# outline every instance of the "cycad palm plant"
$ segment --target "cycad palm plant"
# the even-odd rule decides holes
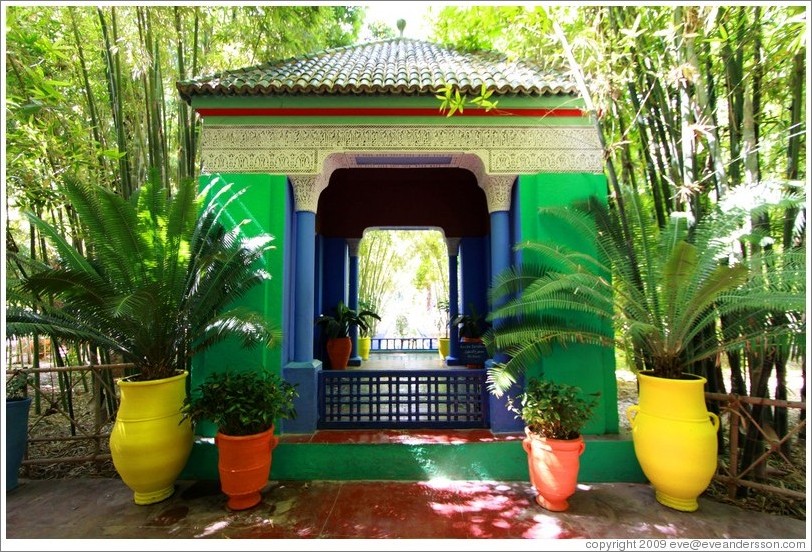
[[[662,229],[635,193],[624,198],[630,208],[630,231],[623,230],[616,213],[594,199],[576,208],[543,208],[541,216],[554,216],[597,246],[597,255],[588,255],[549,243],[530,242],[518,245],[529,261],[496,277],[490,294],[497,307],[491,315],[495,327],[484,337],[488,348],[506,353],[508,361],[495,364],[489,371],[489,386],[497,396],[505,392],[529,366],[535,363],[556,344],[582,343],[619,346],[628,350],[637,369],[651,370],[654,376],[679,379],[697,363],[734,348],[768,343],[794,331],[787,323],[767,326],[751,323],[766,316],[782,316],[789,311],[804,311],[805,305],[803,252],[784,251],[766,264],[759,256],[736,260],[730,240],[754,238],[742,233],[742,226],[753,213],[742,210],[715,211],[692,226],[687,217],[674,214]],[[771,266],[774,270],[765,273],[764,266]],[[587,316],[571,317],[571,313],[581,313]],[[719,319],[727,321],[721,328]]]
[[[67,339],[79,339],[121,354],[123,361],[133,363],[135,373],[118,381],[121,401],[110,437],[111,458],[123,482],[133,490],[135,504],[152,504],[163,500],[175,492],[174,482],[185,466],[193,446],[193,429],[181,414],[192,355],[230,336],[240,338],[244,346],[274,342],[277,331],[256,312],[233,304],[269,276],[262,263],[273,236],[244,237],[242,225],[228,222],[226,207],[242,195],[228,184],[220,186],[217,178],[198,195],[194,181],[185,182],[172,192],[153,177],[127,200],[100,186],[66,180],[61,190],[78,215],[85,246],[84,253],[63,238],[55,227],[30,214],[29,219],[48,237],[58,252],[57,267],[39,271],[23,279],[22,287],[38,299],[35,309],[15,308],[8,315],[9,332],[19,334],[38,332]]]
[[[241,339],[244,345],[272,344],[279,333],[257,313],[231,304],[270,276],[261,265],[273,237],[266,234],[248,239],[241,236],[240,224],[228,231],[223,224],[227,206],[241,195],[227,184],[214,193],[211,185],[198,194],[194,181],[185,182],[172,192],[153,177],[128,200],[103,187],[66,179],[61,190],[77,213],[83,230],[84,253],[59,234],[56,227],[31,214],[28,219],[50,240],[58,254],[57,266],[36,272],[23,280],[23,289],[42,299],[36,311],[21,307],[10,307],[7,315],[8,335],[30,334],[34,331],[66,339],[81,340],[120,353],[124,361],[133,363],[137,374],[130,378],[144,381],[166,378],[188,368],[192,355],[232,335]]]

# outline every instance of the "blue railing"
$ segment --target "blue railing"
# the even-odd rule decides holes
[[[443,369],[439,370],[343,370],[319,372],[318,390],[319,429],[380,428],[487,428],[489,404],[485,369]]]
[[[371,350],[383,352],[390,351],[434,351],[438,350],[439,341],[438,338],[430,337],[376,337],[371,339]]]

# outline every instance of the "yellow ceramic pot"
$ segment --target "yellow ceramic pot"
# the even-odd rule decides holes
[[[689,512],[698,509],[697,497],[706,490],[717,468],[717,433],[719,425],[718,417],[706,409],[704,398],[705,377],[687,376],[683,379],[671,379],[655,377],[645,371],[638,374],[639,390],[639,405],[628,406],[627,415],[630,422],[635,453],[644,473],[654,488],[657,501],[673,509]]]
[[[110,446],[113,463],[123,481],[134,493],[134,503],[142,505],[160,502],[173,494],[175,481],[185,466],[193,446],[193,430],[188,419],[182,422],[181,410],[186,393],[186,380],[189,373],[185,371],[175,376],[159,380],[145,381],[129,381],[125,378],[117,382],[120,392],[120,405],[110,439]]]
[[[440,357],[444,360],[449,356],[450,352],[450,338],[439,338],[439,353]]]
[[[371,337],[358,336],[358,351],[359,355],[362,360],[368,360],[371,348]]]

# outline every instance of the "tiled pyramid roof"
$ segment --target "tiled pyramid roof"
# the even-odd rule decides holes
[[[483,84],[496,95],[577,95],[576,83],[566,73],[545,71],[531,62],[518,60],[512,61],[498,53],[464,53],[443,48],[435,44],[413,39],[398,38],[332,49],[308,55],[220,73],[212,76],[177,82],[177,89],[184,100],[190,103],[193,96],[341,95],[404,95],[435,94],[445,84],[456,85],[462,93],[477,94]]]

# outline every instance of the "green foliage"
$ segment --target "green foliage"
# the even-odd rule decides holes
[[[403,266],[403,257],[398,254],[399,250],[393,239],[394,232],[390,231],[371,230],[366,232],[360,242],[358,255],[359,259],[359,306],[363,309],[378,313],[388,301],[393,289],[392,274]],[[368,334],[371,336],[377,333],[377,320],[370,317]],[[367,333],[362,327],[358,330]]]
[[[366,334],[369,330],[369,319],[380,320],[379,315],[371,310],[362,310],[356,311],[346,306],[343,301],[339,301],[338,305],[333,309],[334,315],[321,314],[316,321],[316,325],[323,328],[327,337],[332,338],[349,337],[350,327],[357,326],[360,332]]]
[[[473,303],[469,304],[470,312],[459,314],[451,321],[451,324],[459,327],[459,337],[472,338],[481,338],[489,328],[490,324],[486,319],[484,315],[478,313]]]
[[[489,111],[497,107],[498,101],[491,101],[490,98],[493,94],[493,90],[488,90],[483,82],[479,93],[475,96],[470,98],[465,94],[461,94],[458,87],[454,85],[445,85],[439,88],[439,93],[435,97],[442,101],[439,109],[440,113],[446,113],[446,117],[451,117],[456,113],[463,114],[465,105],[472,105]]]
[[[163,182],[174,185],[185,177],[193,177],[197,161],[200,118],[172,92],[176,81],[352,44],[357,39],[364,9],[358,6],[122,5],[51,5],[19,3],[4,10],[6,109],[7,192],[11,205],[70,222],[70,206],[60,205],[57,191],[59,176],[69,170],[81,180],[96,182],[129,197],[132,185],[142,182],[150,167],[160,167]]]
[[[28,395],[27,393],[28,387],[32,386],[34,382],[29,374],[22,370],[15,370],[11,376],[6,380],[5,385],[6,390],[5,395],[7,401],[15,401],[24,400]]]
[[[635,368],[651,370],[660,377],[679,378],[683,372],[691,372],[696,364],[730,350],[776,345],[803,330],[790,324],[785,313],[805,310],[805,255],[799,251],[755,253],[746,259],[736,259],[730,246],[738,240],[758,239],[743,232],[743,227],[761,207],[719,209],[690,228],[686,217],[672,216],[666,226],[660,230],[652,213],[643,211],[634,193],[627,194],[624,198],[634,216],[631,230],[635,239],[628,241],[615,212],[594,200],[576,208],[543,208],[541,215],[556,218],[564,227],[598,246],[596,256],[573,251],[553,243],[523,243],[518,246],[533,263],[509,269],[497,277],[490,293],[499,307],[492,315],[495,328],[484,337],[487,347],[507,353],[509,361],[495,364],[489,371],[489,384],[493,392],[501,396],[528,367],[538,362],[553,346],[580,343],[623,347],[632,354]],[[760,324],[754,322],[762,318],[786,323]]]
[[[373,21],[368,23],[367,27],[370,39],[370,40],[375,41],[394,38],[398,36],[394,28],[390,25],[383,21]]]
[[[598,403],[599,394],[584,396],[580,388],[537,378],[532,378],[527,382],[524,392],[517,397],[520,402],[520,408],[516,406],[513,398],[508,399],[508,408],[522,419],[531,432],[550,439],[574,439],[579,437],[581,430],[591,417]]]
[[[363,326],[359,326],[359,337],[373,337],[377,332],[377,324],[380,319],[368,315],[365,320],[366,324]],[[362,312],[376,312],[378,309],[377,305],[359,301],[359,307]]]
[[[102,187],[66,178],[62,190],[68,202],[74,206],[82,225],[85,247],[82,251],[62,237],[56,227],[29,213],[29,219],[60,253],[56,265],[33,273],[22,280],[21,290],[38,299],[33,308],[18,305],[8,310],[6,335],[29,335],[37,332],[65,339],[84,341],[120,353],[125,362],[133,362],[141,380],[162,379],[188,367],[191,356],[229,337],[239,338],[243,346],[274,345],[280,334],[260,313],[229,305],[271,277],[263,267],[264,256],[273,249],[271,235],[263,234],[249,238],[243,236],[240,225],[228,230],[222,225],[228,205],[243,194],[227,183],[215,194],[210,185],[197,196],[195,183],[188,181],[172,192],[155,179],[148,180],[128,201]]]
[[[217,425],[219,432],[232,436],[252,435],[266,431],[272,427],[276,420],[296,418],[294,402],[298,395],[294,385],[281,379],[275,374],[262,370],[257,371],[225,372],[216,372],[209,375],[204,382],[185,399],[182,411],[185,419],[189,418],[194,425],[206,419]]]
[[[448,271],[448,248],[442,233],[438,231],[421,231],[412,233],[415,239],[413,245],[408,248],[416,253],[418,263],[412,282],[415,289],[425,293],[427,305],[434,305],[437,310],[435,324],[438,332],[448,337],[449,320],[448,285],[449,280]]]
[[[448,299],[444,299],[437,302],[437,307],[440,313],[440,319],[439,328],[442,333],[443,331],[443,337],[448,339],[449,335],[450,318],[449,320],[450,312],[450,303]]]
[[[533,8],[511,5],[481,6],[444,6],[439,12],[433,30],[433,38],[439,42],[469,52],[497,51],[513,56],[524,56],[530,50],[538,51],[542,46],[537,45],[551,29],[545,9],[541,7]]]

